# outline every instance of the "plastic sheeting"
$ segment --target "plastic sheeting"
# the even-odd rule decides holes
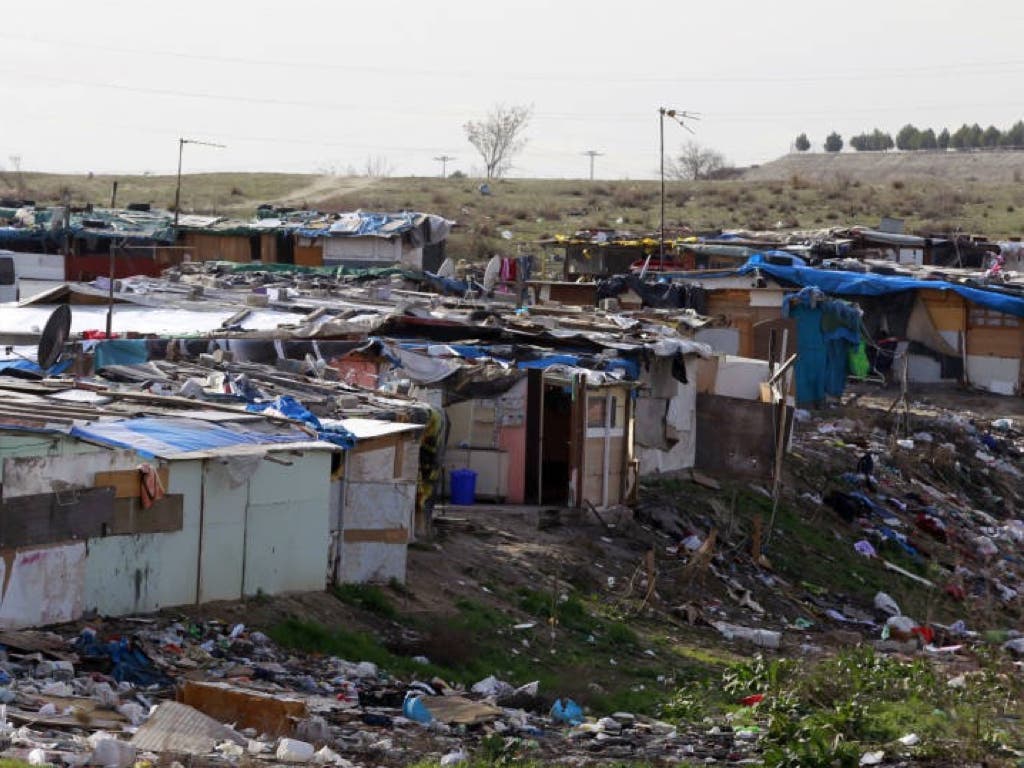
[[[171,307],[151,307],[126,304],[119,304],[114,307],[113,328],[114,333],[129,329],[140,334],[154,334],[158,335],[203,333],[221,330],[224,323],[237,313],[237,309],[215,310],[196,310]],[[41,332],[56,305],[36,305],[20,307],[8,304],[0,306],[0,332],[10,334],[28,334]],[[298,325],[307,319],[306,315],[296,312],[286,312],[268,309],[255,309],[239,324],[243,330],[275,330],[281,325]],[[71,332],[78,335],[89,329],[105,328],[107,307],[98,305],[74,306]]]
[[[309,441],[311,437],[300,432],[280,433],[263,433],[239,428],[232,429],[217,424],[184,418],[143,418],[96,422],[72,428],[71,435],[99,444],[131,449],[148,456],[167,458],[180,454],[235,446],[284,444]]]
[[[844,392],[848,370],[850,348],[860,343],[860,309],[845,302],[827,299],[818,288],[808,287],[796,294],[785,298],[783,304],[783,315],[792,317],[797,322],[798,356],[795,368],[798,405],[811,405],[823,403],[826,395],[837,397]]]
[[[94,368],[98,371],[113,365],[135,365],[147,362],[149,358],[147,342],[143,339],[114,339],[98,342],[94,349]]]
[[[1024,298],[956,283],[927,280],[898,276],[833,270],[825,270],[807,267],[789,267],[763,263],[748,263],[738,270],[738,274],[748,274],[757,270],[779,281],[801,286],[813,286],[829,294],[841,296],[878,296],[908,290],[923,290],[952,291],[975,304],[986,308],[1024,318]],[[705,279],[713,276],[703,275]]]
[[[279,396],[273,402],[253,403],[247,406],[247,410],[251,412],[263,412],[272,411],[287,418],[302,422],[314,430],[320,439],[346,449],[354,448],[357,438],[347,429],[339,424],[325,425],[310,411],[301,402],[290,396]]]

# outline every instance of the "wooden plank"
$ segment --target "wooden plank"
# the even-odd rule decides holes
[[[233,723],[240,728],[253,728],[258,732],[279,736],[292,735],[298,721],[308,716],[306,704],[300,700],[253,691],[230,687],[224,684],[187,681],[178,694],[181,702],[200,711],[218,721]]]
[[[989,327],[978,327],[970,329],[967,333],[967,355],[988,356],[1016,359],[1022,357],[1022,350],[1021,329],[1016,327],[1001,328]]]
[[[37,494],[12,498],[0,502],[0,549],[41,545],[103,536],[114,519],[114,489],[109,487],[99,488],[71,490],[60,493]]]
[[[359,440],[351,451],[357,454],[379,449],[391,447],[397,447],[400,443],[399,437],[403,433],[393,433]]]
[[[390,529],[344,529],[344,541],[351,543],[377,543],[398,544],[407,543],[409,539],[408,528],[392,528]]]
[[[117,499],[114,504],[114,513],[112,521],[107,530],[107,535],[121,535],[179,532],[183,527],[183,504],[184,496],[179,494],[165,496],[155,502],[148,510],[143,508],[139,499]]]
[[[139,498],[141,490],[141,473],[136,469],[96,472],[94,482],[94,487],[113,487],[116,499],[126,499]],[[169,482],[169,469],[166,465],[158,468],[158,474],[162,487],[166,489]]]
[[[393,476],[396,480],[402,477],[405,442],[404,440],[397,440],[394,449],[394,459]]]

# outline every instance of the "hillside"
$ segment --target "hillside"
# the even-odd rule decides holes
[[[1024,178],[1024,152],[1016,151],[979,151],[860,152],[846,151],[839,153],[791,153],[770,162],[747,170],[742,178],[747,181],[789,180],[795,176],[814,182],[828,181],[840,176],[866,183],[890,183],[895,180],[928,179],[959,183],[1005,184],[1021,182]]]
[[[537,239],[593,227],[614,228],[640,233],[656,232],[659,225],[660,184],[652,179],[611,181],[506,179],[491,182],[489,195],[479,194],[480,179],[379,178],[258,173],[185,174],[182,186],[182,211],[250,217],[261,203],[269,203],[326,210],[419,210],[440,214],[458,222],[448,246],[456,259],[482,259],[494,253],[513,255],[521,248],[535,249]],[[749,178],[729,181],[669,181],[666,191],[666,226],[704,232],[724,229],[821,228],[857,224],[876,225],[883,215],[904,218],[909,230],[931,233],[958,229],[999,238],[1024,232],[1024,183],[1014,182],[1011,164],[1001,173],[1011,181],[994,181],[985,176],[955,182],[938,177],[864,181],[843,169],[874,164],[919,162],[917,155],[789,156],[749,172]],[[63,188],[69,189],[74,204],[109,205],[113,177],[0,172],[0,197],[30,198],[41,204],[59,202]],[[174,176],[119,176],[118,205],[143,201],[162,208],[174,204]],[[1000,156],[1020,165],[1024,175],[1024,153],[976,154],[951,157],[950,161],[991,163]],[[755,174],[778,174],[778,180],[760,180]]]

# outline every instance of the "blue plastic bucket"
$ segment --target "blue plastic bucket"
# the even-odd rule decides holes
[[[452,504],[463,505],[473,505],[475,502],[475,489],[477,473],[473,470],[467,469],[456,469],[451,471],[450,476],[450,496]]]

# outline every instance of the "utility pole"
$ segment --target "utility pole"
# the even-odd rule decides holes
[[[446,166],[448,162],[457,159],[453,156],[451,156],[444,154],[432,158],[436,161],[441,162],[442,168],[441,178],[444,179],[446,178]]]
[[[109,274],[108,297],[108,306],[106,320],[106,339],[112,339],[112,329],[114,306],[115,263],[116,240],[112,237],[109,242]]]
[[[183,149],[185,144],[193,144],[207,146],[217,148],[226,148],[225,145],[183,138],[179,138],[179,154],[177,170],[177,179],[174,206],[174,226],[178,227],[180,203],[181,184]]]
[[[698,120],[700,116],[694,113],[659,107],[659,138],[660,172],[660,227],[659,250],[659,270],[664,271],[665,231],[665,208],[666,204],[664,132],[664,121],[667,116],[679,123],[686,130],[693,132],[683,121],[687,119]]]
[[[118,180],[116,179],[112,181],[111,203],[110,204],[111,209],[116,209],[116,203],[118,187]]]
[[[586,150],[582,154],[589,157],[589,180],[594,181],[594,161],[595,157],[602,156],[603,153],[593,150]]]

